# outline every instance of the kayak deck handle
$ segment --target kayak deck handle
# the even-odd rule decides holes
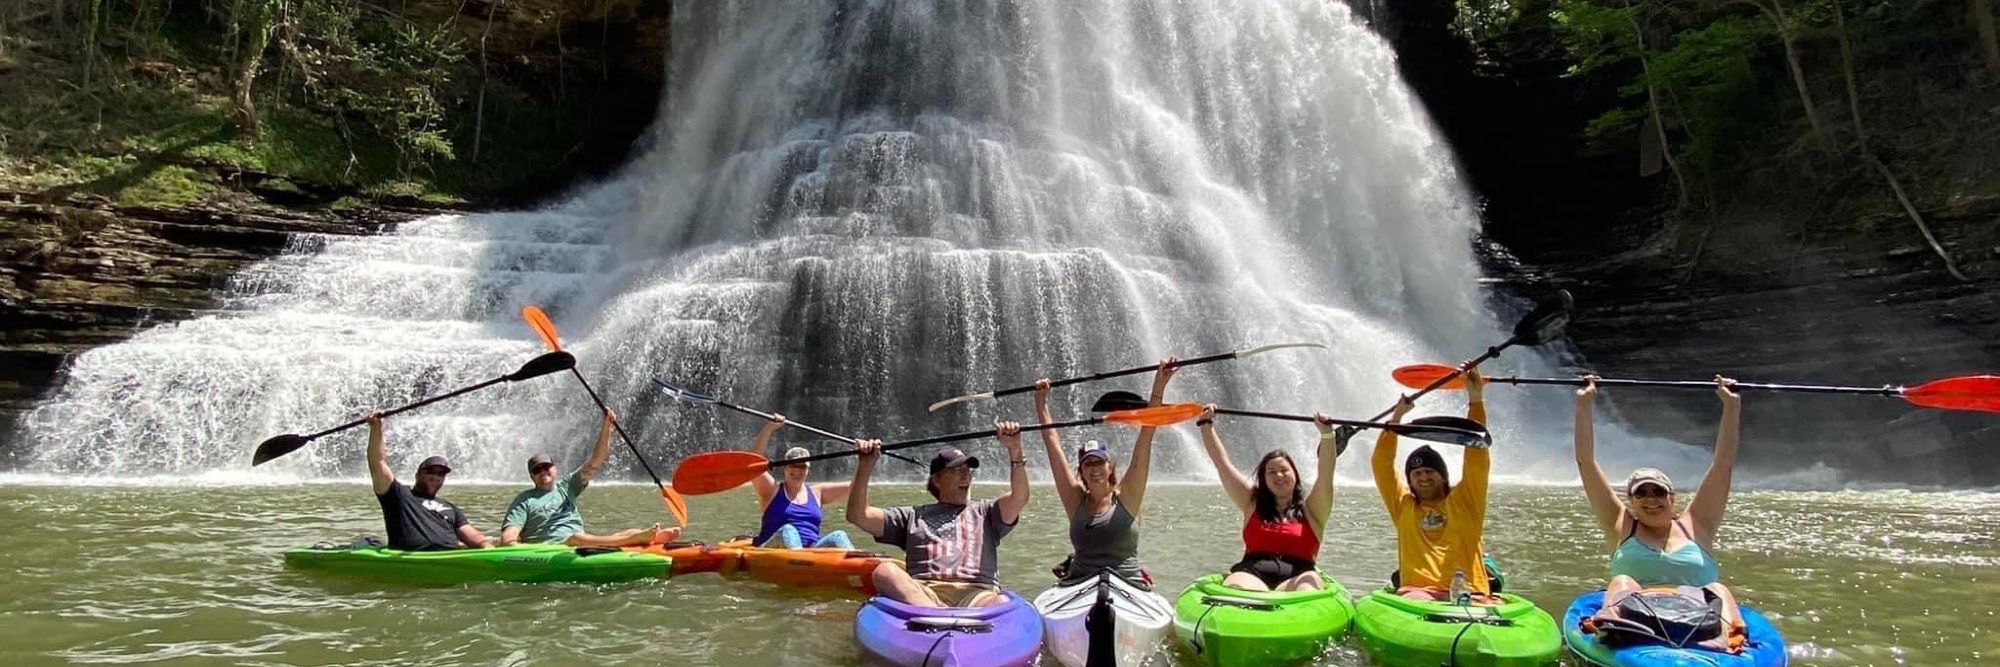
[[[1246,598],[1211,595],[1205,595],[1201,600],[1202,604],[1210,606],[1227,606],[1260,611],[1273,611],[1279,609],[1280,605],[1270,602]]]
[[[993,627],[991,623],[977,619],[942,617],[913,617],[908,620],[905,627],[908,631],[929,633],[936,632],[953,632],[980,633],[992,632]]]
[[[1514,621],[1504,617],[1488,615],[1475,615],[1462,613],[1431,613],[1426,615],[1424,621],[1438,623],[1467,623],[1488,625],[1500,627],[1510,627],[1515,625]]]

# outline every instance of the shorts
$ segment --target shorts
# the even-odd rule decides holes
[[[1314,562],[1277,554],[1261,552],[1247,554],[1228,570],[1232,573],[1246,572],[1258,577],[1267,587],[1275,589],[1285,582],[1301,574],[1312,571],[1315,567]]]
[[[982,597],[989,594],[997,596],[1003,594],[998,586],[971,582],[925,580],[918,579],[917,582],[935,607],[970,607]]]

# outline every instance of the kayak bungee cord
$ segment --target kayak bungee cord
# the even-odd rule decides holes
[[[1469,619],[1472,615],[1469,596],[1465,596],[1457,602],[1468,618],[1459,632],[1455,635],[1451,646],[1447,654],[1447,660],[1443,667],[1456,667],[1456,652],[1460,641],[1465,633],[1476,623]]]

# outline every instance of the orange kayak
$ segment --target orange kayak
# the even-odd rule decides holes
[[[751,547],[741,547],[743,572],[753,579],[785,586],[846,588],[872,595],[876,593],[871,574],[879,563],[898,559],[878,553],[830,548],[812,548],[794,549]],[[679,574],[679,556],[675,556],[675,574]]]
[[[744,548],[750,543],[746,540],[732,540],[719,545],[709,545],[696,541],[685,541],[639,547],[626,547],[625,550],[661,555],[674,559],[671,573],[676,576],[698,573],[734,574],[742,570]]]

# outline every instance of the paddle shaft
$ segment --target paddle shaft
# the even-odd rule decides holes
[[[1085,376],[1050,381],[1050,387],[1056,387],[1131,375],[1157,370],[1158,364],[1111,371],[1101,372]],[[1180,360],[1175,363],[1176,368],[1213,362],[1234,359],[1242,352],[1239,351]],[[990,396],[997,397],[1006,396],[1030,392],[1036,389],[1035,384],[990,392]]]
[[[1405,397],[1413,404],[1420,397],[1443,386],[1470,369],[1497,356],[1503,350],[1516,344],[1520,339],[1511,338],[1498,346],[1490,347],[1482,354],[1456,369],[1451,373],[1437,379],[1418,391]],[[1395,405],[1372,417],[1367,421],[1378,421],[1394,413]]]
[[[1309,415],[1278,413],[1222,408],[1216,408],[1216,414],[1221,414],[1243,416],[1267,419],[1303,422],[1315,422],[1314,417]],[[1383,423],[1379,422],[1341,419],[1329,419],[1329,423],[1335,425],[1392,430],[1409,425]]]
[[[847,444],[853,445],[857,440],[850,437],[830,432],[810,425],[792,421],[788,419],[783,425],[802,430]],[[741,406],[717,399],[711,399],[711,403],[768,421],[773,419],[774,415],[752,408]],[[921,462],[894,454],[888,454],[893,458],[905,461],[913,464],[922,465]]]
[[[613,418],[612,423],[615,430],[653,481],[664,491],[665,485],[650,466],[646,459],[640,452],[633,441],[622,427],[621,423]],[[572,373],[600,409],[608,413],[609,409],[585,378],[574,368],[570,368]]]
[[[997,436],[998,429],[989,430],[956,433],[886,444],[879,447],[882,453],[927,445]],[[1024,425],[1020,429],[1022,433],[1051,429],[1091,425],[1102,423],[1105,418],[1100,417],[1071,421]],[[832,459],[856,455],[856,451],[850,451],[826,453],[805,457],[772,461],[768,464],[771,468],[778,468],[786,465]]]
[[[485,388],[509,380],[509,376],[502,376],[445,394],[424,399],[404,406],[381,412],[382,417],[394,415]],[[312,434],[303,437],[307,441],[356,427],[367,423],[367,417],[359,419]]]
[[[1762,383],[1739,383],[1731,384],[1732,389],[1742,389],[1807,393],[1901,396],[1905,388],[1892,386],[1874,387],[1859,387]],[[1718,386],[1715,381],[1686,381],[1607,379],[1600,378],[1594,382],[1600,386],[1637,386],[1691,389],[1713,389]],[[1499,377],[1487,381],[1521,385],[1550,385],[1585,386],[1586,380],[1579,378],[1535,378]]]

